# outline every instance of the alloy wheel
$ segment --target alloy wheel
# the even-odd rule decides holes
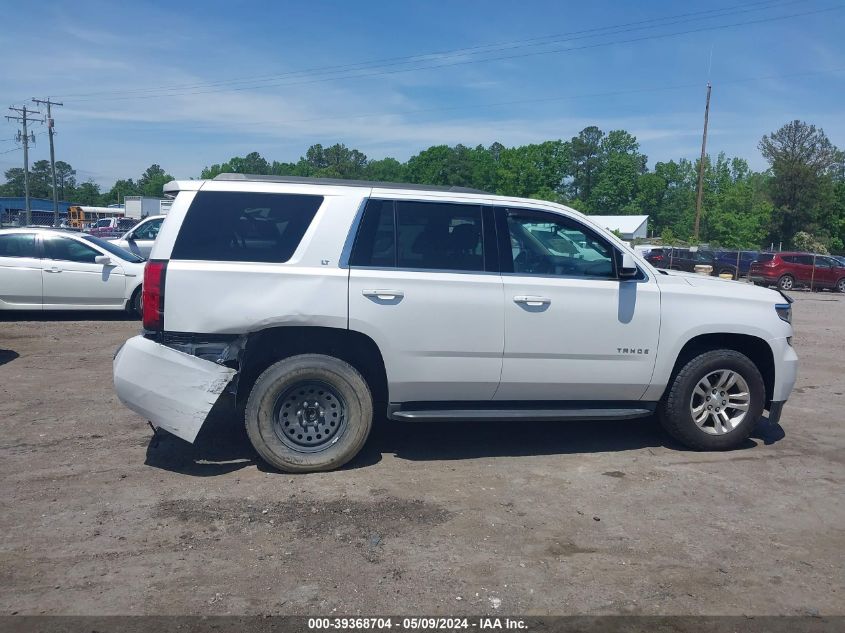
[[[704,432],[713,435],[723,435],[737,428],[745,418],[749,410],[751,402],[750,390],[746,381],[737,371],[726,369],[721,369],[709,373],[700,380],[694,389],[690,401],[690,413],[695,424]]]

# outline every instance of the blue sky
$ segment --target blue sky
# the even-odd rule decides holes
[[[698,156],[707,76],[714,84],[708,152],[744,156],[755,169],[766,167],[756,147],[760,137],[796,117],[822,126],[835,144],[845,148],[845,8],[843,0],[710,0],[706,2],[561,1],[299,2],[40,2],[38,7],[1,0],[6,22],[0,37],[4,58],[0,70],[0,91],[8,105],[51,94],[66,104],[55,111],[57,156],[77,168],[79,181],[91,178],[107,188],[120,177],[136,177],[154,161],[177,177],[197,177],[203,166],[256,150],[270,160],[296,161],[310,144],[342,142],[375,158],[393,156],[403,160],[431,144],[516,144],[571,137],[590,124],[606,130],[624,128],[637,136],[651,166],[663,159]],[[22,152],[13,150],[14,123],[0,122],[0,170],[21,164]],[[39,136],[30,161],[50,156],[44,127],[34,127]],[[351,65],[390,58],[377,64]]]

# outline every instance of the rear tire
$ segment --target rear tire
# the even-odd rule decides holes
[[[836,291],[840,293],[845,293],[845,278],[844,278],[837,280],[836,287]]]
[[[746,356],[734,350],[720,349],[706,352],[688,361],[673,379],[667,395],[659,405],[658,413],[661,424],[671,436],[686,446],[698,450],[729,450],[739,447],[750,435],[762,415],[766,394],[764,382],[756,365]]]
[[[779,278],[777,285],[781,290],[788,291],[794,289],[795,285],[795,280],[793,276],[788,274],[785,274]]]
[[[129,310],[130,314],[133,314],[139,318],[142,318],[143,314],[142,309],[142,287],[139,285],[137,289],[133,293],[129,303]]]
[[[261,374],[250,392],[245,411],[245,425],[249,439],[260,456],[271,465],[285,472],[309,472],[334,470],[355,457],[366,441],[372,425],[373,407],[370,389],[359,372],[349,364],[334,357],[316,354],[304,354],[287,358],[274,364]]]

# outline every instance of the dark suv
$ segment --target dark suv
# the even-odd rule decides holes
[[[706,249],[698,249],[666,247],[652,249],[644,258],[657,268],[695,272],[695,265],[707,265],[712,266],[712,275],[716,276],[727,273],[735,277],[737,270],[735,262],[731,263],[728,259],[722,261],[719,257],[717,252]]]
[[[790,290],[798,285],[832,289],[845,293],[845,267],[833,257],[796,252],[784,252],[782,253],[761,253],[750,268],[749,277],[752,282],[759,285],[776,285],[783,290]]]

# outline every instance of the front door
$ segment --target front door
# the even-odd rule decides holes
[[[575,218],[552,212],[510,208],[496,208],[500,240],[504,286],[505,344],[501,382],[495,400],[627,401],[640,399],[649,385],[655,362],[660,324],[660,296],[657,284],[641,271],[637,280],[619,280],[616,272],[621,256],[618,249],[592,229]]]
[[[121,306],[125,303],[125,277],[123,269],[112,259],[113,264],[97,264],[94,258],[103,254],[79,240],[58,236],[52,236],[42,239],[44,253],[42,281],[44,308],[105,308]]]
[[[492,399],[499,382],[502,362],[503,342],[502,283],[488,252],[495,242],[492,214],[477,204],[457,204],[432,201],[371,199],[367,204],[350,257],[349,304],[349,328],[367,335],[377,343],[383,356],[390,388],[390,402],[433,401],[478,401]]]
[[[41,262],[36,249],[35,233],[7,233],[0,235],[0,300],[4,308],[41,310],[42,306]]]

